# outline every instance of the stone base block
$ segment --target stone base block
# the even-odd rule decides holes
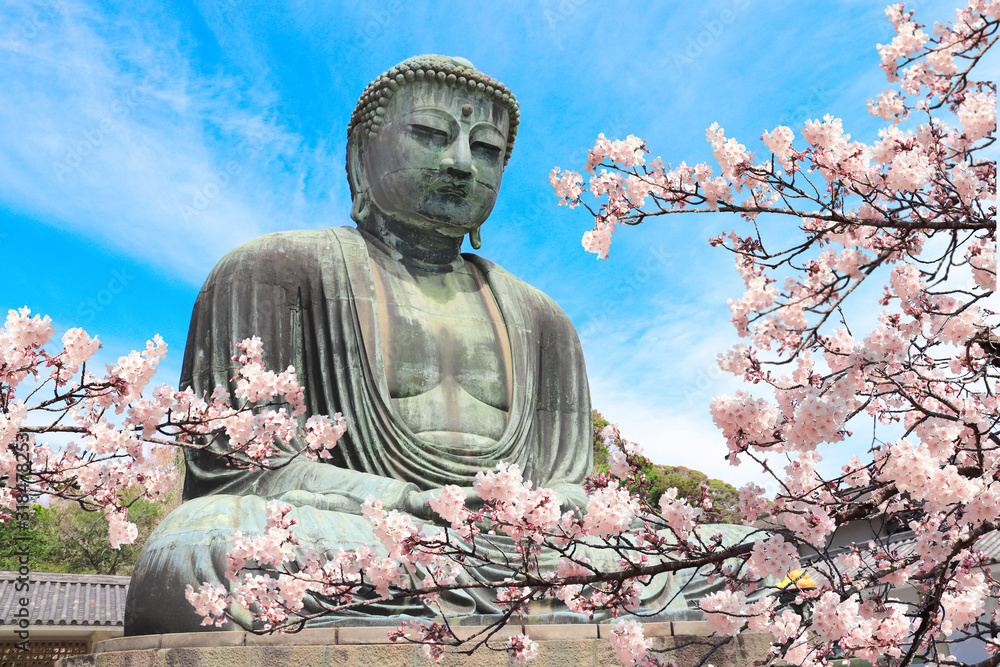
[[[98,642],[92,654],[64,658],[56,664],[60,667],[324,667],[347,666],[370,667],[407,667],[433,663],[423,659],[421,645],[390,643],[385,635],[391,628],[342,627],[325,629],[308,629],[295,634],[263,635],[241,632],[211,632],[127,637]],[[469,655],[470,645],[448,648],[441,665],[455,667],[512,667],[517,664],[506,652],[496,650],[507,636],[523,632],[539,643],[538,657],[530,664],[536,667],[602,667],[606,665],[620,665],[608,640],[611,625],[576,624],[572,625],[511,625],[495,634],[489,646],[481,646]],[[746,667],[767,654],[772,638],[768,634],[746,633],[734,638],[710,636],[706,624],[699,622],[679,623],[651,623],[646,626],[646,636],[653,639],[653,649],[683,665],[694,664],[710,653],[709,662],[717,667]],[[484,628],[462,627],[459,635],[467,639]]]

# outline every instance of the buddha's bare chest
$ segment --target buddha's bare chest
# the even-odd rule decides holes
[[[461,407],[463,403],[480,403],[505,412],[509,409],[509,354],[506,350],[506,333],[492,295],[471,267],[444,275],[414,273],[399,265],[382,266],[374,261],[379,320],[379,330],[389,394],[394,399],[410,399],[423,396],[428,408],[441,401],[441,408]]]

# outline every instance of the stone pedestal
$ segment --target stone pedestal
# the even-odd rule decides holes
[[[93,654],[66,658],[57,663],[61,667],[333,667],[343,665],[366,667],[389,667],[434,664],[422,658],[420,645],[391,643],[386,636],[391,627],[340,627],[325,629],[308,629],[295,634],[279,635],[258,635],[242,632],[212,632],[126,637],[96,643]],[[707,625],[702,622],[646,623],[646,636],[652,638],[654,649],[674,648],[664,658],[675,658],[679,665],[695,664],[711,650],[709,662],[717,667],[744,667],[766,656],[772,637],[766,633],[745,633],[732,639],[709,636]],[[536,667],[602,667],[606,665],[620,665],[607,638],[612,626],[603,624],[575,624],[571,625],[511,625],[500,631],[490,643],[499,646],[503,637],[524,632],[539,643],[539,655],[531,664]],[[449,648],[441,664],[468,667],[508,667],[518,664],[505,653],[481,647],[470,656]],[[463,627],[455,630],[463,636],[468,636],[483,628]]]

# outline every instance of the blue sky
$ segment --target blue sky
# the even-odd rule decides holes
[[[742,286],[728,254],[708,248],[706,238],[740,223],[723,215],[673,217],[616,233],[610,259],[599,261],[581,249],[580,237],[591,225],[584,211],[559,208],[546,178],[554,165],[580,170],[598,132],[616,139],[634,133],[667,162],[710,160],[704,130],[714,121],[753,150],[761,150],[760,134],[782,123],[798,131],[806,119],[832,113],[859,140],[871,142],[881,122],[867,114],[864,102],[886,88],[874,46],[892,39],[883,1],[700,0],[666,3],[545,0],[488,4],[389,0],[380,3],[215,1],[126,3],[49,0],[9,3],[0,8],[0,260],[5,276],[0,309],[24,306],[51,316],[59,330],[80,325],[104,340],[106,356],[123,354],[159,332],[172,347],[159,379],[176,383],[191,308],[200,285],[218,258],[248,238],[277,230],[351,225],[344,163],[346,123],[363,86],[393,64],[423,52],[462,56],[513,89],[521,104],[522,123],[497,206],[483,230],[483,255],[548,293],[563,307],[582,335],[594,404],[661,463],[687,465],[738,484],[754,476],[748,465],[732,469],[722,460],[726,450],[707,413],[711,396],[738,387],[714,366],[715,355],[736,341],[725,300],[740,297]],[[928,0],[910,4],[926,22],[950,19],[956,4]]]

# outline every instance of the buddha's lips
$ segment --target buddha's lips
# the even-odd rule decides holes
[[[444,195],[465,198],[469,196],[472,187],[467,183],[448,181],[437,187],[435,191]]]

